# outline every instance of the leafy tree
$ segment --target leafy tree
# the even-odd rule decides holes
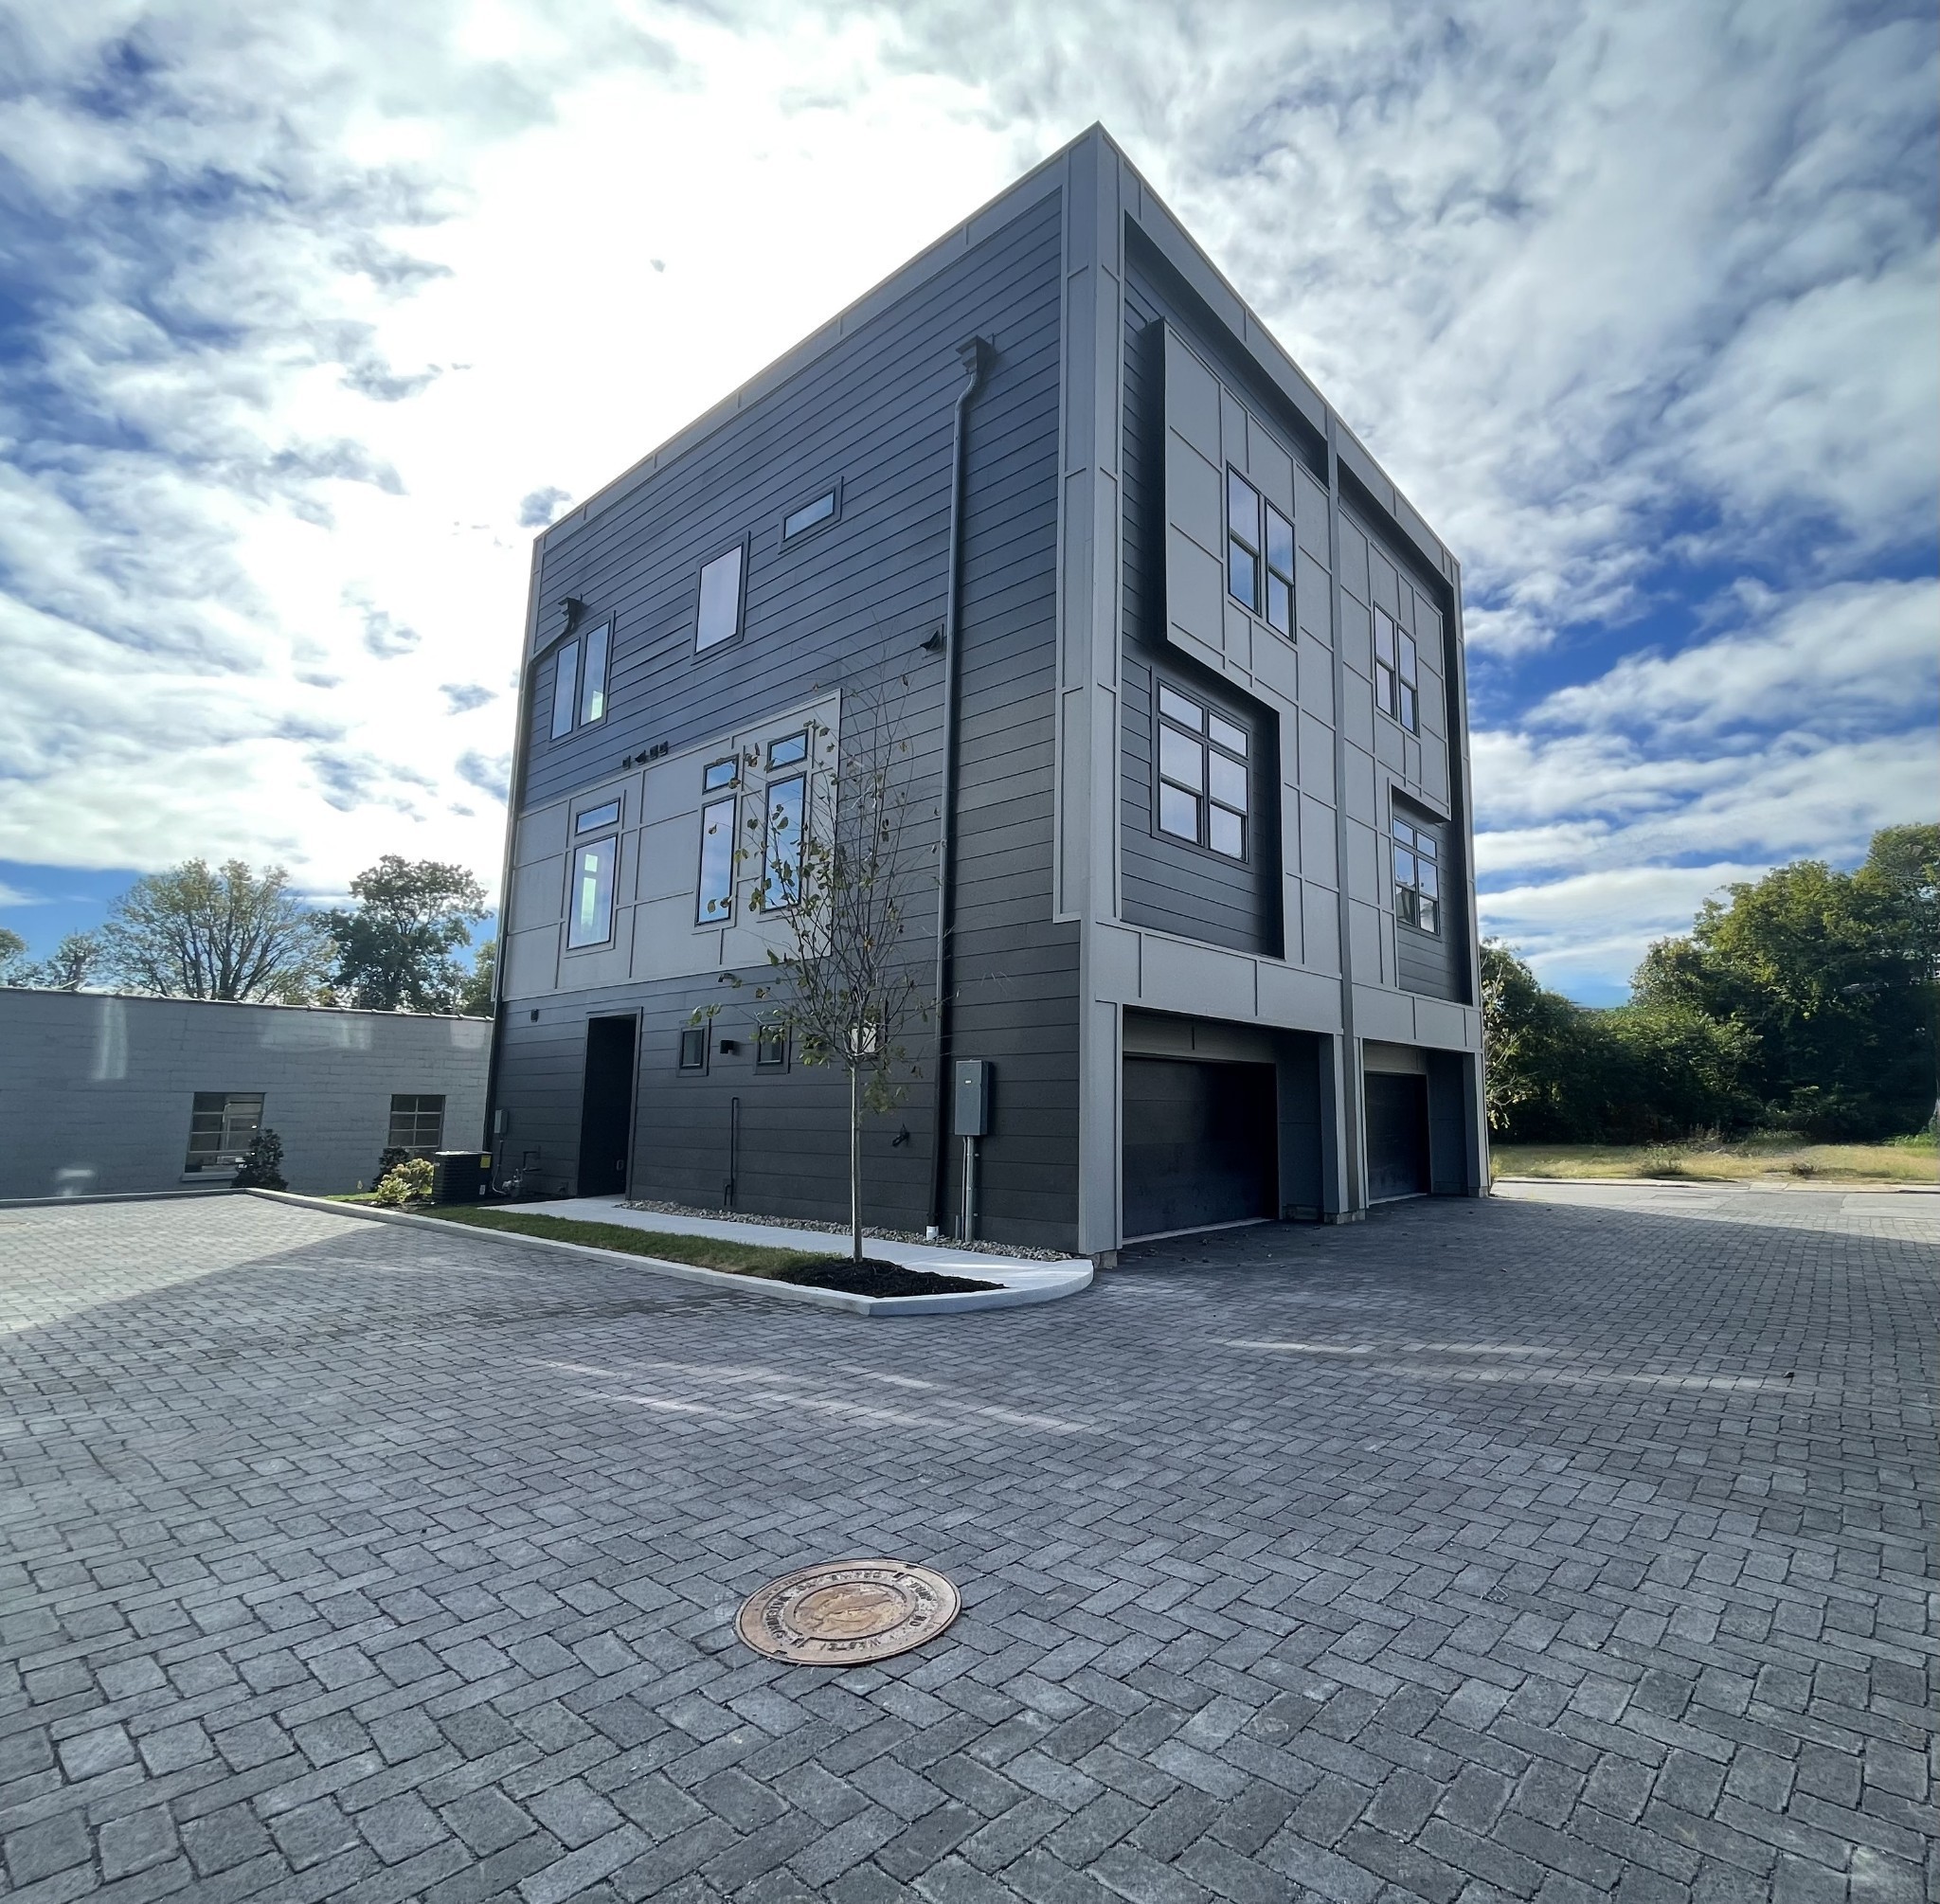
[[[326,949],[316,922],[291,889],[285,869],[271,865],[259,875],[244,861],[231,860],[217,871],[197,857],[165,872],[145,876],[117,901],[100,934],[105,973],[130,989],[173,997],[301,1003],[311,996],[323,971]]]
[[[494,1015],[494,994],[496,943],[494,939],[487,941],[476,950],[473,971],[463,979],[458,997],[457,1010],[464,1015],[489,1017]]]
[[[28,982],[45,989],[75,992],[83,989],[101,968],[106,961],[106,950],[98,935],[77,931],[64,936],[47,960],[28,969]]]
[[[1736,1018],[1715,1019],[1686,1002],[1636,1001],[1595,1015],[1608,1044],[1602,1071],[1603,1102],[1597,1106],[1596,1121],[1604,1134],[1621,1141],[1640,1141],[1680,1138],[1699,1130],[1740,1130],[1756,1122],[1761,1105],[1746,1082],[1757,1060],[1756,1037]]]
[[[282,1173],[284,1151],[282,1141],[275,1129],[263,1127],[259,1132],[237,1170],[233,1182],[236,1188],[257,1188],[278,1191],[288,1190],[288,1183]]]
[[[386,854],[350,882],[356,909],[331,911],[326,925],[336,953],[335,982],[349,1001],[365,1010],[445,1012],[457,1009],[470,977],[453,955],[469,943],[469,925],[485,917],[484,892],[475,875],[458,865],[431,861],[407,862],[398,854]]]
[[[27,949],[26,940],[9,928],[0,927],[0,986],[17,985],[26,981],[18,976],[25,965]]]

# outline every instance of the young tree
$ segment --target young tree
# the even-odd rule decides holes
[[[21,975],[26,967],[27,943],[20,935],[6,927],[0,927],[0,986],[14,986],[27,982]]]
[[[804,1065],[837,1068],[847,1078],[850,1205],[853,1260],[863,1259],[862,1137],[864,1116],[896,1109],[922,1069],[909,1059],[905,1040],[914,1026],[932,1020],[938,1005],[922,984],[921,950],[907,943],[908,909],[934,889],[934,844],[918,831],[934,810],[914,803],[909,786],[913,760],[899,719],[909,683],[904,676],[883,689],[845,694],[840,741],[818,725],[811,728],[808,790],[800,820],[781,804],[745,816],[739,863],[754,869],[750,912],[782,926],[785,943],[766,952],[772,978],[756,988],[767,1022],[786,1023]]]
[[[350,882],[357,908],[330,912],[326,926],[336,952],[335,984],[361,1009],[446,1012],[457,1009],[470,975],[453,955],[469,943],[469,926],[486,916],[483,889],[469,871],[458,865],[429,861],[408,862],[397,854],[386,854]]]
[[[271,865],[259,875],[244,862],[233,859],[215,871],[198,857],[167,871],[145,876],[117,901],[101,932],[105,972],[130,989],[167,997],[243,1001],[301,1002],[310,997],[324,967],[326,949],[316,920],[291,889],[285,869]]]

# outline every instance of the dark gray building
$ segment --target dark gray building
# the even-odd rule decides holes
[[[285,1144],[284,1173],[294,1192],[333,1193],[371,1180],[386,1146],[427,1153],[476,1143],[483,1121],[491,1027],[476,1018],[0,987],[0,1200],[225,1187],[260,1128],[274,1128]]]
[[[507,878],[494,1105],[501,1163],[529,1159],[562,1187],[826,1217],[846,1209],[840,1080],[793,1063],[722,977],[758,975],[776,926],[749,915],[745,881],[704,850],[742,801],[792,799],[794,736],[840,724],[889,667],[907,673],[917,772],[950,811],[945,1060],[987,1059],[994,1087],[976,1194],[982,1233],[1105,1255],[1129,1237],[1280,1215],[1342,1220],[1397,1194],[1477,1194],[1486,1177],[1459,565],[1099,127],[1091,130],[536,540]],[[870,1135],[871,1220],[912,1226],[958,1207],[957,1143],[943,1134],[943,1194],[932,1197],[935,1118],[922,1089]],[[690,1015],[727,1000],[699,1034]]]

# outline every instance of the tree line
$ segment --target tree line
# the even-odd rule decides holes
[[[1863,864],[1848,874],[1815,860],[1795,861],[1705,903],[1688,933],[1652,943],[1632,979],[1629,1001],[1614,1009],[1587,1009],[1542,986],[1529,967],[1499,940],[1482,948],[1487,1110],[1491,1132],[1510,1141],[1634,1142],[1680,1139],[1701,1131],[1787,1130],[1820,1141],[1873,1141],[1917,1131],[1934,1120],[1940,1029],[1940,826],[1916,823],[1876,832]]]
[[[280,865],[258,871],[240,859],[213,868],[199,858],[139,879],[116,901],[99,931],[68,934],[45,961],[29,961],[20,935],[0,927],[0,984],[59,990],[115,989],[171,997],[482,1015],[491,1013],[495,941],[472,950],[469,929],[487,916],[484,889],[470,871],[455,864],[386,855],[350,881],[351,907],[320,911],[306,905]]]

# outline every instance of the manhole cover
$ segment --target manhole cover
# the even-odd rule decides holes
[[[742,1641],[761,1654],[795,1664],[862,1665],[915,1648],[949,1626],[960,1609],[960,1598],[952,1582],[929,1569],[887,1559],[847,1559],[801,1570],[763,1586],[743,1605],[736,1622]]]

